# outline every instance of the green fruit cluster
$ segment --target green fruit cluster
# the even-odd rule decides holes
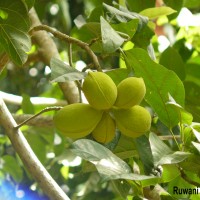
[[[151,121],[151,116],[147,110],[139,105],[145,96],[146,88],[142,78],[131,77],[127,78],[120,82],[117,87],[109,76],[102,72],[89,72],[84,81],[82,89],[86,98],[87,98],[89,104],[78,103],[66,106],[57,112],[54,118],[54,123],[56,128],[67,137],[76,138],[84,137],[92,133],[93,138],[100,143],[106,143],[112,141],[115,135],[116,126],[121,132],[121,133],[127,136],[135,138],[143,134],[150,129]]]

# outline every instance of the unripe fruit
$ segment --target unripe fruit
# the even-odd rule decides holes
[[[115,131],[116,127],[115,122],[111,117],[109,114],[110,113],[105,112],[103,115],[101,120],[93,131],[92,134],[93,138],[97,141],[101,143],[107,143],[113,140],[113,139],[115,135]]]
[[[146,92],[146,88],[144,82],[142,78],[130,77],[129,77],[120,82],[118,86],[117,87],[117,91],[118,93],[117,98],[115,103],[115,107],[127,109],[125,108],[130,108],[136,105],[139,105],[144,97]]]
[[[115,84],[109,76],[102,72],[89,72],[87,77],[85,78],[82,89],[90,105],[95,108],[100,110],[105,109],[109,109],[112,107],[116,100],[117,96],[117,88]]]
[[[77,103],[75,104],[67,105],[57,112],[54,117],[54,122],[55,126],[64,136],[72,138],[79,138],[84,137],[92,132],[101,119],[103,112],[104,111],[97,110],[91,107],[90,105],[81,103]]]
[[[135,138],[140,136],[150,129],[151,123],[151,117],[149,112],[144,108],[140,106],[137,105],[129,109],[113,109],[114,117],[115,115],[116,124],[119,129],[124,135]]]

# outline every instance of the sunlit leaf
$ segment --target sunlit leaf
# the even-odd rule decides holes
[[[109,150],[96,142],[86,139],[81,139],[74,142],[72,151],[78,156],[93,163],[97,168],[100,174],[109,176],[114,175],[126,174],[131,172],[131,171],[128,165],[122,160],[115,155]]]
[[[192,142],[192,143],[194,146],[198,151],[200,154],[200,143]]]
[[[100,18],[101,24],[101,31],[103,47],[104,51],[108,53],[112,53],[114,52],[124,43],[125,39],[122,38],[109,24],[103,17]]]
[[[169,164],[167,165],[163,165],[162,168],[163,172],[162,170],[162,175],[161,179],[162,178],[161,182],[169,182],[176,178],[176,177],[180,175],[180,172],[175,164]]]
[[[148,8],[140,12],[140,14],[145,16],[151,19],[152,19],[165,15],[169,15],[176,12],[176,11],[169,7],[164,6],[160,7]]]

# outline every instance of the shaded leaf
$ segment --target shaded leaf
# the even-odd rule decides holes
[[[27,6],[28,10],[29,10],[34,6],[35,2],[35,0],[22,0],[24,3],[25,1],[25,3]]]
[[[140,12],[140,14],[145,16],[149,18],[149,19],[153,19],[164,15],[169,15],[176,12],[176,11],[169,7],[163,6],[161,7],[148,8]]]
[[[101,31],[103,47],[103,50],[108,53],[112,53],[114,52],[124,43],[125,39],[122,38],[109,24],[103,17],[100,18],[101,26]]]
[[[186,75],[185,72],[185,68],[184,63],[180,55],[174,48],[170,47],[168,47],[161,55],[160,60],[160,64],[171,70],[172,70],[178,75],[181,80],[184,80]]]
[[[126,22],[122,22],[117,24],[113,24],[112,27],[113,28],[117,31],[120,32],[127,34],[131,39],[135,33],[136,33],[138,25],[139,20],[138,19],[134,19],[132,20],[131,20],[125,23]]]
[[[193,116],[183,108],[183,107],[176,103],[176,102],[170,94],[169,95],[169,102],[165,103],[168,105],[172,106],[176,108],[176,112],[178,113],[179,120],[182,124],[186,124],[190,125],[191,124],[193,120]]]
[[[103,6],[106,11],[106,13],[108,20],[116,23],[123,22],[127,22],[133,19],[139,19],[139,29],[140,29],[145,25],[147,24],[148,20],[148,18],[139,14],[134,12],[130,12],[130,11],[123,7],[120,7],[120,9],[113,7],[104,3],[103,2]]]
[[[144,166],[144,169],[146,174],[150,174],[151,173],[153,168],[154,168],[153,158],[151,149],[150,144],[148,138],[144,135],[138,138],[136,138],[135,144],[141,160]]]
[[[21,106],[24,114],[34,114],[34,107],[30,99],[30,98],[31,97],[26,94],[22,94],[22,99],[23,97],[22,101],[22,105]]]
[[[147,90],[145,98],[148,103],[150,104],[157,114],[160,120],[167,126],[171,128],[178,124],[179,120],[178,115],[175,110],[175,108],[170,107],[165,103],[168,102],[168,93],[174,98],[176,102],[182,106],[184,103],[185,93],[183,85],[181,81],[176,74],[172,71],[167,69],[151,60],[145,50],[137,48],[125,52],[126,54],[125,60],[127,64],[133,68],[137,77],[143,77]]]
[[[23,173],[22,169],[19,165],[19,164],[15,158],[12,156],[6,155],[2,157],[3,163],[3,171],[4,171],[10,174],[16,182],[20,182],[21,181],[23,177]]]
[[[138,1],[134,0],[136,1],[132,0],[126,0],[128,7],[131,10],[135,12],[139,12],[147,8],[150,8],[155,6],[155,2],[157,1],[153,0],[140,0]]]
[[[0,17],[0,43],[3,48],[16,65],[20,65],[24,64],[29,56],[25,53],[30,50],[31,44],[30,39],[27,33],[30,27],[30,24],[27,10],[25,4],[20,0],[12,1],[14,0],[8,0],[4,1],[0,1],[0,10],[4,12],[7,16],[4,18]]]
[[[60,60],[56,58],[52,58],[50,64],[52,70],[51,75],[51,82],[61,82],[72,81],[79,80],[83,79],[86,75],[86,73],[85,72],[81,72],[72,67],[71,67]]]
[[[110,76],[117,86],[122,80],[123,80],[128,77],[128,71],[129,70],[125,69],[119,68],[121,69],[115,69],[107,71],[105,73]]]
[[[149,176],[137,174],[129,173],[127,174],[122,174],[116,175],[112,175],[104,179],[104,181],[110,180],[121,179],[132,180],[137,181],[141,181],[150,180],[149,185],[150,185],[154,182],[152,181],[156,181],[156,183],[159,179],[159,177],[153,176]],[[147,184],[144,185],[147,186]]]

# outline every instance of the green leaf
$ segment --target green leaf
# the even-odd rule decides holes
[[[158,165],[169,164],[176,164],[181,162],[188,158],[188,156],[192,155],[191,154],[187,152],[176,151],[176,152],[166,155],[164,155],[158,163]]]
[[[154,168],[153,158],[151,149],[150,144],[148,138],[144,135],[138,138],[136,138],[135,144],[141,160],[144,166],[144,169],[146,174],[150,174],[151,173],[153,168]]]
[[[129,173],[127,174],[122,174],[114,175],[110,175],[110,176],[105,178],[104,181],[110,180],[121,179],[129,180],[140,181],[144,181],[144,184],[146,180],[155,181],[157,182],[159,178],[160,177],[153,176],[149,176],[137,174]],[[149,184],[145,184],[145,186],[153,184],[152,183],[151,181]]]
[[[192,127],[192,131],[196,138],[197,138],[198,142],[200,142],[200,132],[193,128]]]
[[[138,19],[139,21],[139,26],[138,28],[140,29],[147,24],[148,20],[148,18],[137,13],[131,12],[123,7],[120,7],[119,11],[117,8],[108,5],[104,3],[103,2],[103,6],[105,10],[106,15],[108,20],[114,23],[125,22],[127,22],[133,19]]]
[[[177,12],[169,16],[168,15],[169,20],[173,19],[178,16],[179,12],[180,11],[183,6],[184,8],[183,4],[184,0],[164,0],[164,4],[169,7],[170,7],[175,10],[177,11]]]
[[[128,165],[122,160],[115,155],[109,150],[103,146],[91,140],[85,139],[81,139],[74,142],[72,152],[84,159],[89,161],[95,165],[99,173],[102,175],[108,176],[108,177],[113,175],[113,176],[117,175],[126,174],[130,173],[131,171]]]
[[[153,158],[155,165],[156,166],[157,166],[159,162],[162,158],[164,156],[172,153],[173,151],[162,141],[160,139],[156,134],[152,133],[150,133],[149,138],[149,140],[150,144],[153,157]]]
[[[6,155],[2,157],[3,163],[3,171],[4,171],[10,174],[16,182],[21,182],[21,181],[23,177],[23,173],[22,169],[19,165],[19,164],[15,158],[11,156],[7,155]]]
[[[150,8],[155,6],[156,1],[154,0],[138,0],[140,1],[132,0],[126,0],[126,1],[128,8],[132,9],[131,10],[135,12],[139,12],[147,8]]]
[[[1,13],[4,12],[6,17],[4,18],[0,17],[0,43],[3,48],[15,64],[20,65],[24,64],[29,56],[25,53],[30,50],[31,44],[30,38],[27,33],[30,27],[30,24],[27,10],[25,4],[20,0],[7,0],[5,1],[0,1],[0,9]]]
[[[179,120],[178,115],[175,110],[175,108],[170,107],[166,104],[168,101],[168,93],[174,98],[177,103],[183,106],[184,102],[185,94],[184,88],[182,83],[176,74],[172,71],[167,69],[151,60],[145,50],[137,48],[125,52],[126,55],[125,60],[130,66],[132,66],[135,72],[135,76],[143,78],[146,86],[147,91],[145,97],[146,101],[150,104],[157,114],[160,120],[167,126],[171,128],[178,124]]]
[[[164,15],[169,15],[176,12],[176,11],[169,7],[163,6],[161,7],[148,8],[140,12],[140,14],[145,16],[149,18],[150,19],[154,19]]]
[[[135,44],[135,47],[140,47],[146,50],[149,46],[150,45],[150,41],[154,34],[155,34],[150,27],[146,25],[147,26],[144,26],[136,32],[131,41]]]
[[[51,82],[61,82],[72,81],[79,80],[83,79],[86,75],[86,73],[85,72],[81,72],[70,66],[66,64],[62,61],[56,58],[52,58],[50,64],[52,72],[51,73]]]
[[[171,96],[169,93],[169,102],[165,103],[176,108],[176,112],[177,112],[179,116],[179,120],[181,123],[182,124],[186,124],[190,125],[191,124],[193,120],[193,116],[188,112],[181,106],[175,102],[175,100]]]
[[[132,20],[131,20],[127,22],[122,22],[117,24],[113,24],[112,27],[113,28],[117,31],[120,32],[127,34],[131,39],[135,33],[136,33],[138,25],[139,20],[138,19],[134,19]]]
[[[110,76],[117,86],[122,80],[123,80],[128,77],[128,73],[127,69],[123,69],[121,68],[119,69],[115,69],[107,71],[105,73]]]
[[[45,140],[38,134],[40,133],[34,134],[36,133],[29,133],[30,134],[26,135],[26,138],[31,147],[38,158],[42,163],[46,163],[45,162],[47,158],[46,157],[46,144],[47,144]]]
[[[161,180],[162,178],[161,182],[164,183],[169,182],[176,178],[176,177],[180,175],[180,171],[179,170],[175,164],[166,164],[168,165],[164,165],[162,166],[163,170]]]
[[[181,80],[184,80],[186,75],[185,72],[185,68],[184,63],[179,53],[172,47],[168,47],[161,55],[160,60],[160,64],[171,70],[172,70],[178,75]]]
[[[184,0],[183,6],[189,8],[196,8],[200,6],[200,1],[198,0]]]
[[[26,5],[29,11],[34,5],[35,3],[35,0],[22,0]]]
[[[200,154],[200,144],[195,142],[192,142],[192,143],[194,146],[198,151]]]
[[[22,106],[23,113],[26,114],[34,114],[34,107],[31,101],[30,100],[30,96],[29,96],[26,94],[22,94],[22,99],[23,97],[21,108]]]
[[[111,53],[115,52],[124,42],[126,40],[122,38],[110,25],[103,17],[100,18],[101,26],[101,33],[102,37],[103,49],[106,53]]]

